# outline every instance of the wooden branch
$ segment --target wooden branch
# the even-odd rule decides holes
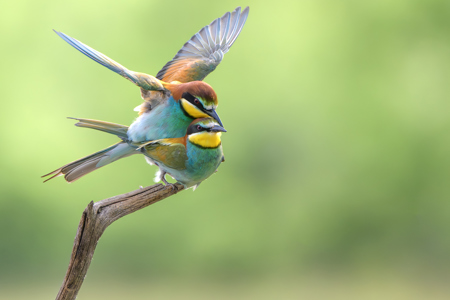
[[[128,193],[116,196],[94,203],[91,201],[85,209],[82,215],[78,228],[75,239],[69,266],[62,285],[58,294],[55,300],[71,300],[75,299],[82,284],[91,262],[97,243],[105,229],[111,224],[118,219],[177,193],[185,188],[181,185],[177,184],[166,186],[159,184],[139,189]]]

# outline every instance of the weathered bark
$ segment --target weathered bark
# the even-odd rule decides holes
[[[90,202],[83,212],[78,228],[68,269],[62,285],[58,294],[55,300],[70,300],[75,299],[82,284],[91,262],[97,243],[105,229],[112,223],[118,219],[126,215],[134,212],[163,199],[175,194],[185,188],[179,184],[165,186],[161,184],[157,184],[149,187],[139,189],[128,193],[112,197],[95,203]]]

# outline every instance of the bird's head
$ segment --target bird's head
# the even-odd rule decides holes
[[[194,120],[188,127],[187,132],[187,137],[190,142],[195,145],[202,148],[218,148],[221,144],[221,139],[220,139],[222,132],[227,132],[215,119],[208,117]]]
[[[185,114],[194,119],[211,117],[215,119],[221,127],[223,125],[216,111],[218,104],[217,95],[210,85],[202,81],[192,81],[192,82],[176,84],[169,87],[175,100],[179,102],[181,108]]]

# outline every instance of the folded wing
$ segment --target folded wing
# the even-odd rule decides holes
[[[184,143],[184,138],[167,138],[169,139],[164,139],[152,141],[144,144],[139,148],[144,154],[150,158],[155,161],[163,164],[170,168],[178,170],[182,170],[186,168],[186,160],[188,159],[186,151],[186,147]]]

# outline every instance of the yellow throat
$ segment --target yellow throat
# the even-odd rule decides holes
[[[220,140],[221,132],[199,132],[201,133],[196,133],[189,136],[189,141],[194,144],[195,144],[204,148],[217,148],[221,143],[221,138]]]
[[[206,118],[210,117],[210,116],[201,111],[195,106],[186,100],[182,98],[183,99],[180,99],[182,107],[187,113],[188,114],[195,119],[200,118]]]

